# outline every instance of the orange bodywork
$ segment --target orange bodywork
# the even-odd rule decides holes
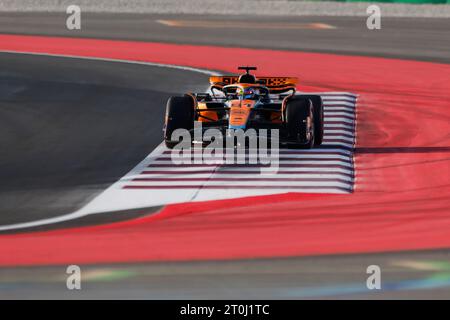
[[[294,77],[258,77],[258,83],[266,87],[270,90],[270,93],[275,93],[284,92],[288,90],[295,90],[296,86],[298,82],[298,78]],[[239,77],[237,76],[211,76],[209,79],[211,85],[220,88],[226,85],[237,84]]]
[[[230,102],[229,119],[229,124],[234,127],[238,127],[245,126],[251,111],[255,104],[255,100],[233,100]],[[217,111],[212,110],[208,110],[206,103],[202,102],[198,103],[197,112],[202,115],[196,120],[202,122],[213,122],[219,120],[218,116]],[[270,116],[270,121],[273,123],[281,123],[282,119],[279,111],[273,111]]]
[[[255,105],[255,101],[251,100],[231,100],[230,103],[229,118],[229,122],[231,126],[245,126],[246,123],[251,110]],[[198,103],[197,110],[201,115],[198,119],[198,121],[202,122],[206,122],[219,121],[217,111],[212,110],[208,110],[206,103]]]
[[[216,111],[208,111],[208,109],[206,103],[200,102],[199,102],[197,106],[197,112],[202,116],[198,118],[198,121],[203,122],[207,122],[218,121],[218,116]]]
[[[254,100],[234,100],[232,101],[231,101],[229,117],[229,123],[231,127],[243,127],[246,125],[251,109],[254,106],[255,102]]]
[[[287,77],[258,77],[258,83],[246,84],[248,83],[237,83],[239,77],[231,76],[212,76],[210,79],[211,86],[221,90],[226,86],[235,84],[239,87],[243,89],[250,87],[256,88],[263,87],[267,89],[272,93],[280,91],[293,90],[292,95],[295,91],[295,87],[298,80],[297,78]],[[255,107],[256,100],[246,100],[237,99],[228,101],[229,113],[229,118],[228,118],[230,127],[239,128],[244,128],[246,125],[252,109]],[[198,117],[197,121],[204,122],[214,122],[220,120],[218,114],[217,110],[209,110],[206,102],[198,102],[196,106]],[[280,111],[272,111],[269,118],[272,123],[282,123],[282,117]],[[283,111],[287,99],[284,99],[282,106]]]

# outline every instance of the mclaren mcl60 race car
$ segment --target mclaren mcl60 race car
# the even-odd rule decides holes
[[[225,135],[232,130],[245,130],[253,128],[258,133],[262,129],[278,129],[279,145],[294,148],[312,148],[321,144],[323,137],[323,109],[322,98],[318,95],[300,94],[296,93],[297,78],[289,77],[256,77],[249,72],[257,67],[238,67],[239,70],[245,70],[245,73],[238,76],[210,76],[210,93],[189,93],[183,96],[177,96],[169,98],[166,108],[166,116],[164,128],[164,138],[167,148],[172,148],[180,142],[172,137],[172,133],[178,129],[185,129],[191,133],[192,143],[202,143],[202,141],[194,141],[194,123],[199,122],[203,131],[213,128],[218,129]]]

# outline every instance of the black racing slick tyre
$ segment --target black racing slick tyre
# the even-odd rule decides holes
[[[321,145],[323,141],[324,133],[324,116],[323,101],[320,95],[302,95],[302,97],[309,99],[310,99],[313,104],[314,108],[314,127],[315,133],[314,140],[314,145],[317,146]]]
[[[192,130],[194,126],[194,104],[192,98],[189,96],[177,96],[169,98],[166,107],[166,114],[164,130],[164,138],[166,146],[171,149],[177,145],[181,141],[177,140],[172,140],[172,134],[175,130],[179,129]]]
[[[310,99],[297,97],[287,102],[285,113],[286,128],[288,137],[288,147],[293,148],[307,148],[309,149],[314,147],[314,107]]]

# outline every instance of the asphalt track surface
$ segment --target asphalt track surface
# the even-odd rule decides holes
[[[184,71],[127,65],[110,62],[88,61],[71,59],[70,64],[63,58],[2,54],[1,60],[2,84],[2,117],[2,144],[10,151],[2,158],[1,185],[1,223],[12,223],[42,216],[52,216],[78,207],[129,170],[160,142],[163,108],[149,108],[147,100],[163,107],[166,97],[187,90],[186,86],[204,86],[206,76]],[[239,283],[245,280],[248,293],[236,297],[299,298],[315,297],[305,293],[305,288],[321,288],[316,297],[449,297],[448,284],[444,281],[433,281],[436,270],[446,273],[449,267],[433,265],[438,261],[448,261],[448,251],[361,255],[226,262],[139,265],[105,266],[107,280],[110,271],[113,281],[99,287],[94,276],[92,290],[84,290],[77,296],[66,293],[68,298],[107,296],[111,297],[162,298],[181,297],[185,294],[205,298],[214,294],[221,299],[243,290]],[[96,38],[117,38],[175,42],[207,43],[236,46],[319,51],[375,55],[448,62],[449,41],[442,41],[444,35],[438,31],[448,26],[442,21],[427,20],[427,27],[417,25],[417,18],[410,28],[417,28],[415,33],[405,27],[404,35],[417,38],[405,40],[404,44],[394,41],[386,34],[375,47],[371,41],[363,40],[359,45],[354,43],[357,36],[342,42],[343,48],[331,41],[332,34],[320,40],[314,37],[315,44],[308,48],[304,43],[312,43],[296,30],[296,36],[303,40],[290,47],[291,31],[278,32],[271,38],[260,38],[261,31],[238,30],[222,40],[216,31],[192,30],[187,37],[183,30],[167,31],[162,39],[159,32],[146,33],[136,18],[125,16],[121,19],[100,15],[95,17],[99,27],[77,35]],[[59,283],[61,267],[5,269],[1,272],[4,297],[31,297],[42,288],[47,288],[48,298],[60,295]],[[373,261],[386,266],[387,276],[393,284],[391,290],[370,295],[351,286],[366,276],[364,267]],[[40,25],[41,17],[31,16],[29,25],[17,24],[15,30],[7,30],[15,24],[10,21],[0,28],[3,33],[34,34],[62,34],[67,31],[55,32],[53,15]],[[22,281],[37,272],[41,277],[37,284],[28,285],[36,280]],[[24,122],[30,125],[25,132],[14,127]],[[195,37],[196,33],[212,32],[211,37]],[[297,283],[298,287],[286,292],[287,283]],[[114,277],[116,269],[132,276]],[[167,267],[173,268],[173,274],[169,275],[161,270]],[[77,112],[68,114],[70,106],[77,107]],[[258,275],[249,277],[247,269],[251,269]],[[158,296],[162,288],[177,288],[164,291],[164,295]],[[344,27],[346,19],[334,23]],[[151,23],[152,17],[147,17],[142,23]],[[128,23],[117,25],[121,20],[137,22]],[[48,153],[56,156],[50,158],[41,156]],[[312,272],[320,265],[324,267],[318,272]],[[170,79],[170,84],[165,83],[162,79]],[[403,291],[403,286],[413,290]],[[219,285],[224,290],[215,290]],[[17,281],[6,281],[16,277]],[[130,136],[134,143],[129,145]],[[411,280],[416,286],[409,286]]]
[[[31,211],[33,220],[51,217],[74,211],[129,171],[161,142],[161,136],[165,103],[170,96],[202,87],[207,80],[207,76],[197,73],[166,68],[108,62],[14,54],[1,54],[0,64],[2,79],[0,88],[2,97],[1,124],[2,130],[1,143],[8,148],[0,160],[2,165],[0,195],[0,225],[29,221]]]
[[[449,23],[448,19],[405,18],[382,18],[382,30],[367,30],[365,17],[292,17],[212,16],[204,17],[184,15],[180,16],[169,15],[103,14],[83,13],[81,30],[67,30],[65,23],[67,17],[65,13],[39,13],[34,14],[18,13],[0,13],[0,29],[2,33],[75,37],[87,37],[101,39],[139,40],[146,41],[185,44],[198,44],[236,47],[293,50],[388,57],[450,63],[450,48]],[[293,25],[302,23],[325,23],[337,28],[335,29],[314,30],[301,28],[270,28],[270,25]],[[159,20],[180,20],[203,21],[204,27],[169,27],[157,22]],[[232,27],[233,21],[240,22],[242,27]],[[223,27],[223,23],[230,23],[232,26]],[[219,23],[222,27],[211,27]]]

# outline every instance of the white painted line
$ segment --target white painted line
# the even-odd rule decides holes
[[[344,160],[348,160],[352,157],[348,156],[350,155],[322,153],[324,154],[305,154],[298,153],[296,154],[280,154],[279,157],[280,160],[288,158],[292,161],[299,160],[304,161],[310,159],[319,159],[319,161],[330,159],[336,159],[336,158]],[[161,162],[162,161],[166,161],[172,157],[167,154],[159,156],[155,161]],[[202,160],[217,160],[219,161],[226,159],[222,157],[216,157],[216,158],[208,156],[203,156]],[[193,162],[195,159],[191,157],[181,158],[189,161],[189,160]],[[344,139],[341,136],[340,139]],[[200,160],[200,155],[199,158]]]
[[[198,68],[176,65],[163,64],[159,63],[155,63],[143,61],[138,61],[118,59],[106,58],[102,58],[82,56],[73,55],[57,54],[50,54],[35,52],[12,51],[4,50],[0,50],[0,53],[10,53],[27,55],[44,56],[54,57],[61,58],[67,58],[87,60],[98,61],[111,62],[142,65],[157,67],[176,69],[195,72],[213,76],[218,76],[222,74],[212,71]]]
[[[323,159],[325,160],[317,161],[300,160],[292,161],[285,161],[281,160],[277,162],[279,162],[280,166],[285,165],[290,165],[294,166],[299,167],[303,165],[328,165],[332,166],[333,165],[346,166],[352,168],[353,166],[347,161],[334,161]],[[153,168],[166,168],[162,165],[169,167],[175,167],[181,169],[190,167],[199,165],[195,164],[188,164],[182,165],[184,164],[177,165],[170,161],[163,161],[155,160],[149,165]],[[237,167],[243,169],[248,168],[247,164],[238,164],[232,166],[235,168]],[[228,166],[225,164],[213,165],[216,167]],[[353,144],[349,143],[348,145],[350,146]]]
[[[354,110],[355,109],[355,105],[353,102],[343,101],[323,101],[324,108],[325,107],[342,106],[348,107]]]
[[[325,119],[325,123],[332,122],[345,122],[351,124],[355,123],[354,122],[354,120],[352,120],[344,118],[339,117],[335,117],[329,116],[331,117],[326,117]]]
[[[345,180],[352,183],[352,179],[349,175],[340,174],[332,173],[334,174],[320,173],[311,173],[305,172],[303,173],[296,173],[295,175],[289,174],[269,174],[265,175],[245,174],[239,174],[232,175],[233,179],[260,179],[262,180],[274,178],[280,178],[317,179],[336,179]],[[150,179],[154,178],[161,179],[175,179],[184,178],[188,179],[197,178],[209,178],[211,173],[213,173],[213,170],[209,173],[191,173],[179,172],[176,174],[141,174],[135,177],[139,179]],[[218,172],[214,172],[216,178],[228,178],[229,175],[225,174]],[[128,180],[133,182],[133,179]]]
[[[355,103],[355,101],[356,99],[352,97],[347,97],[343,96],[339,98],[332,97],[328,96],[321,96],[322,98],[322,100],[325,104],[331,101],[336,102],[346,102]]]
[[[353,129],[354,126],[352,124],[342,123],[333,124],[335,123],[329,123],[325,122],[324,125],[324,127],[325,129],[330,127],[335,128],[342,128]]]
[[[346,117],[350,118],[355,119],[355,116],[352,115],[344,112],[334,111],[328,111],[324,110],[324,114],[328,117]]]
[[[327,146],[329,145],[331,146],[338,145],[349,148],[353,147],[353,143],[337,142],[326,140],[324,140],[322,144],[323,146]]]
[[[354,141],[354,138],[347,137],[341,136],[340,137],[336,136],[325,135],[324,137],[324,141],[328,141],[336,139],[343,140],[345,140],[341,142],[346,142],[351,145],[353,145]]]
[[[141,174],[151,172],[167,171],[180,172],[209,171],[213,172],[217,174],[223,174],[246,171],[247,172],[253,172],[259,175],[261,172],[260,168],[256,167],[241,168],[225,167],[208,167],[205,166],[201,167],[182,168],[174,167],[160,168],[148,167],[140,172],[134,176],[130,176],[130,178],[138,177]],[[290,167],[280,168],[279,171],[284,172],[321,172],[325,173],[330,172],[340,172],[344,174],[350,174],[354,171],[350,168],[344,167],[305,167],[299,166],[301,167]]]

